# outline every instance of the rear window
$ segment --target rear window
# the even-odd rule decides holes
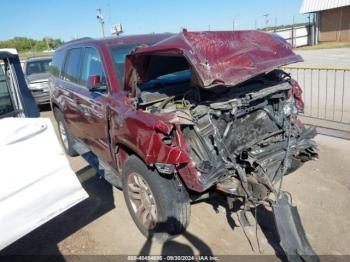
[[[47,60],[43,60],[33,61],[27,62],[26,67],[26,72],[25,72],[27,76],[35,74],[46,73],[49,71],[49,65],[51,61],[51,59],[45,59]]]
[[[67,57],[63,74],[63,79],[66,80],[76,83],[79,83],[81,63],[80,62],[82,53],[82,49],[80,48],[76,48],[68,51]]]
[[[0,118],[4,117],[10,113],[15,111],[13,103],[11,97],[9,88],[9,84],[7,80],[7,78],[4,71],[4,65],[5,65],[3,60],[0,60]]]

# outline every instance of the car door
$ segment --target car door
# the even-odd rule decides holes
[[[0,180],[0,251],[4,248],[36,228],[88,197],[81,185],[76,175],[72,170],[60,146],[49,118],[39,118],[37,112],[37,106],[25,83],[17,52],[10,50],[3,51],[0,48],[0,161],[1,165]]]
[[[70,167],[55,134],[53,126],[48,118],[9,118],[0,119],[0,159],[1,163],[0,182],[0,250],[61,213],[88,197],[88,195],[82,187],[76,175]]]
[[[11,117],[39,117],[39,112],[37,107],[34,103],[34,99],[27,86],[25,81],[17,52],[15,49],[0,49],[0,118]]]
[[[67,126],[71,134],[76,138],[83,139],[85,135],[81,128],[83,119],[82,114],[82,108],[80,104],[80,93],[84,91],[79,82],[80,78],[81,68],[81,60],[83,53],[83,48],[72,48],[67,51],[67,53],[62,73],[59,87],[62,94],[62,98],[64,106],[63,113]]]
[[[80,80],[80,84],[83,88],[79,95],[79,100],[81,111],[81,117],[82,121],[79,122],[79,129],[83,130],[84,134],[84,138],[83,140],[90,150],[106,162],[112,164],[113,160],[110,153],[108,134],[108,130],[107,115],[106,115],[108,103],[108,90],[105,71],[103,65],[101,57],[96,47],[85,47],[83,53],[81,67],[82,67]],[[92,90],[89,89],[89,77],[93,76],[98,76],[100,80],[99,87]]]

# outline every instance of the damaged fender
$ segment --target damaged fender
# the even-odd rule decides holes
[[[203,186],[199,181],[200,174],[195,168],[194,164],[190,158],[187,144],[183,134],[179,131],[175,125],[167,123],[167,118],[156,118],[150,114],[135,110],[126,112],[122,123],[118,122],[118,117],[114,111],[111,112],[111,135],[113,144],[128,148],[145,161],[147,165],[152,166],[159,164],[169,164],[174,165],[174,172],[179,173],[187,187],[191,188],[198,191],[203,191]],[[125,150],[120,151],[121,159],[125,161]],[[139,118],[144,120],[140,122]],[[164,141],[170,139],[172,141]],[[170,142],[170,144],[165,144]]]

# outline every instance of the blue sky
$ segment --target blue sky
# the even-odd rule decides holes
[[[122,22],[125,34],[133,34],[157,32],[178,32],[184,27],[194,31],[208,30],[209,26],[211,30],[232,30],[234,18],[236,29],[254,29],[256,19],[258,27],[262,27],[266,24],[263,14],[269,13],[269,25],[274,25],[277,18],[277,24],[291,24],[295,15],[295,22],[302,22],[307,21],[307,16],[298,13],[303,0],[248,0],[244,1],[234,0],[126,0],[32,0],[1,0],[0,33],[0,40],[9,39],[16,36],[25,36],[38,39],[48,36],[69,40],[76,36],[81,37],[86,36],[97,37],[101,36],[100,28],[96,18],[96,8],[101,7],[105,21],[105,30],[109,35],[111,24]]]

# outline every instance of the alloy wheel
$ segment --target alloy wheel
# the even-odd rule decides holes
[[[147,182],[143,178],[139,173],[133,172],[128,176],[127,189],[128,196],[133,210],[140,222],[149,230],[155,227],[158,220],[158,216],[156,203],[152,192]]]

